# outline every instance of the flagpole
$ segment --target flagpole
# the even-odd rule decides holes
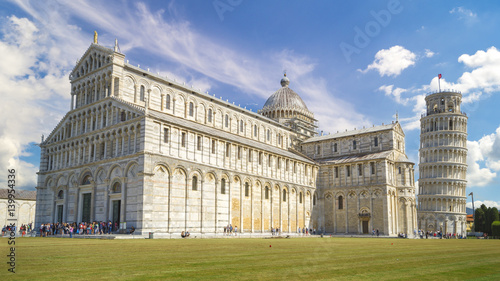
[[[441,92],[440,87],[440,80],[442,76],[441,74],[438,74],[438,88],[439,92]]]

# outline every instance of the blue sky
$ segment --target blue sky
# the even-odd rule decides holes
[[[396,119],[396,112],[405,131],[407,155],[418,164],[419,118],[424,109],[424,94],[437,90],[437,74],[442,73],[441,89],[455,89],[463,92],[462,110],[469,115],[468,130],[468,192],[474,192],[475,200],[490,206],[500,206],[500,113],[496,106],[500,103],[500,38],[496,35],[500,24],[500,2],[492,1],[261,1],[235,0],[177,1],[18,1],[0,1],[0,54],[0,93],[2,97],[0,125],[0,181],[5,184],[7,168],[17,169],[18,188],[34,190],[39,163],[39,144],[42,133],[47,136],[70,107],[69,72],[93,40],[94,29],[99,33],[99,44],[112,47],[116,38],[122,51],[130,63],[201,89],[256,111],[260,109],[270,95],[280,87],[279,82],[285,70],[291,82],[290,87],[299,93],[319,121],[320,130],[327,133],[391,122]]]

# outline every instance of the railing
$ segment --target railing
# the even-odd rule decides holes
[[[455,111],[449,111],[437,109],[437,110],[432,111],[427,113],[423,113],[421,114],[421,118],[435,114],[446,113],[455,113]],[[458,112],[465,116],[467,116],[468,115],[464,112],[462,111]]]
[[[445,92],[457,93],[461,94],[461,91],[450,89],[442,89],[444,90],[430,92],[425,95],[427,96],[438,93],[447,93]]]

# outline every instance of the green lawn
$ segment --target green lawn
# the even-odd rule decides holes
[[[281,239],[161,239],[109,240],[86,239],[35,238],[16,238],[16,274],[9,274],[6,254],[8,254],[7,239],[0,239],[2,244],[0,280],[83,280],[110,279],[114,280],[131,279],[144,280],[185,279],[264,280],[316,280],[320,279],[377,280],[500,280],[500,240],[429,240],[366,238],[303,238]]]

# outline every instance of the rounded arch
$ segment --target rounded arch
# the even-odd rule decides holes
[[[79,185],[87,185],[91,183],[92,180],[93,182],[93,177],[92,173],[90,169],[86,168],[81,174],[79,178]]]
[[[241,176],[235,175],[233,177],[233,182],[236,183],[240,182],[241,184],[242,181],[240,177]]]
[[[57,199],[64,199],[65,194],[64,189],[60,188],[57,193]]]
[[[53,185],[55,184],[53,183],[54,181],[52,177],[50,176],[46,178],[44,184],[44,186],[48,188],[52,186]]]
[[[122,184],[121,180],[117,179],[114,179],[111,183],[109,190],[110,194],[117,194],[122,192]]]
[[[122,167],[118,164],[115,164],[111,166],[108,172],[108,178],[121,177],[123,177],[123,171]]]
[[[367,207],[361,207],[359,211],[359,213],[364,214],[364,213],[368,213],[368,214],[370,213],[370,209]]]
[[[155,88],[158,92],[158,94],[162,94],[164,92],[163,88],[159,85],[155,83],[155,85],[154,83],[151,87],[152,92],[154,92]]]
[[[174,174],[182,174],[187,177],[188,175],[188,170],[185,166],[181,165],[178,165],[174,168],[173,173]]]
[[[324,195],[324,198],[329,201],[332,201],[334,197],[333,193],[331,191],[327,191]]]
[[[132,80],[133,85],[134,87],[137,83],[137,80],[135,76],[134,75],[126,74],[124,77],[124,79],[128,79]]]
[[[222,172],[220,176],[220,180],[224,179],[228,182],[230,179],[229,173],[228,175],[226,172]]]
[[[218,182],[219,180],[215,172],[213,171],[209,171],[205,173],[204,178],[207,182]]]
[[[112,182],[114,183],[110,186],[110,193],[114,194],[121,193],[122,193],[122,184],[120,180],[116,180]]]
[[[134,161],[130,161],[125,167],[125,173],[126,177],[135,177],[137,174],[136,168],[139,166],[138,162]],[[169,167],[165,165],[168,171]],[[157,164],[158,166],[158,163]],[[169,171],[170,173],[170,170]]]
[[[171,174],[171,172],[168,166],[168,165],[161,163],[157,163],[154,168],[153,171],[153,172],[156,176],[157,173]]]
[[[138,84],[137,82],[138,86],[142,86],[141,85],[145,87],[146,90],[150,88],[151,85],[150,84],[148,81],[142,78],[140,80],[139,78]]]
[[[340,196],[344,197],[345,199],[345,193],[342,191],[338,191],[335,195],[336,199],[337,198]]]
[[[188,100],[188,99],[184,93],[176,91],[175,93],[174,91],[174,98],[178,100],[178,99],[182,99],[182,102],[187,102]]]
[[[107,177],[107,173],[104,167],[99,167],[96,171],[96,182],[99,184],[104,182],[104,181]]]
[[[78,185],[77,178],[77,176],[75,172],[73,172],[69,174],[68,179],[68,187],[74,187]]]
[[[64,174],[60,174],[62,175],[58,175],[55,182],[57,183],[56,186],[58,187],[62,186],[67,185],[67,180]]]
[[[205,173],[200,169],[196,168],[196,169],[191,170],[189,174],[189,178],[192,178],[194,176],[198,176],[199,181],[200,180],[204,178]]]

